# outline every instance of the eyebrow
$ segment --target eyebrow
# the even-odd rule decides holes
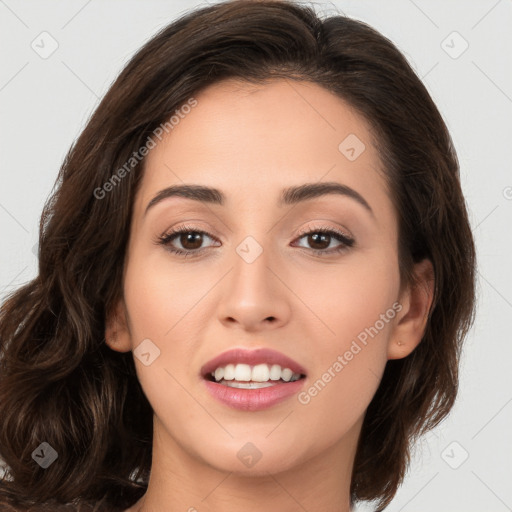
[[[355,190],[346,185],[335,182],[326,182],[322,183],[307,183],[297,186],[293,186],[282,190],[281,195],[278,201],[278,206],[292,205],[319,197],[331,194],[336,194],[353,199],[361,205],[374,217],[374,212],[364,197]],[[148,203],[144,215],[148,212],[149,209],[166,198],[173,197],[181,197],[211,204],[223,206],[226,200],[225,194],[216,188],[194,184],[186,184],[182,185],[174,185],[164,189],[157,193],[155,197]]]

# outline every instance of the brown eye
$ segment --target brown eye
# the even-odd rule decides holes
[[[201,246],[203,241],[203,237],[202,233],[198,232],[186,232],[188,233],[183,233],[176,235],[183,248],[187,250],[198,250]]]
[[[210,234],[202,230],[186,226],[183,226],[157,238],[156,243],[160,245],[164,245],[168,251],[181,256],[188,256],[192,257],[198,255],[208,248],[203,246],[205,239],[218,240]],[[308,249],[316,255],[321,256],[326,256],[344,251],[353,246],[354,240],[340,231],[334,229],[322,228],[318,228],[307,231],[301,233],[298,240],[306,239],[307,248],[301,245],[298,246]],[[329,248],[333,241],[337,241],[339,245],[329,249]]]
[[[308,244],[309,243],[313,249],[324,250],[328,248],[331,240],[331,236],[325,233],[315,233],[307,235]]]
[[[183,226],[177,229],[158,237],[156,244],[163,245],[171,252],[180,255],[191,256],[199,253],[208,247],[202,247],[206,239],[216,240],[212,235],[202,230],[192,228],[187,226]]]
[[[354,239],[337,230],[325,228],[318,228],[316,229],[311,229],[300,234],[299,240],[305,239],[307,246],[301,245],[299,246],[309,249],[319,256],[327,255],[340,252],[346,250],[354,245]],[[333,241],[337,241],[339,246],[328,249]]]

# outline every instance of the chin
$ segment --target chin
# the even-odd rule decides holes
[[[205,456],[200,456],[206,464],[222,472],[229,472],[243,476],[268,476],[268,473],[274,474],[288,470],[299,462],[296,447],[293,443],[288,446],[283,445],[281,441],[277,438],[272,442],[263,435],[260,439],[256,436],[248,436],[241,440],[231,440],[229,445],[219,448],[218,444],[211,450],[207,448]]]

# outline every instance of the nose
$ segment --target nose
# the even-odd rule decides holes
[[[249,237],[239,245],[233,257],[230,261],[231,267],[223,281],[221,297],[218,309],[219,320],[228,327],[238,326],[239,328],[250,332],[281,327],[289,321],[291,309],[290,298],[293,293],[287,285],[287,272],[277,260],[273,252],[264,248],[254,240]]]

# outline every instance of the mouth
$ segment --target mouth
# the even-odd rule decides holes
[[[284,354],[269,348],[261,348],[249,350],[244,348],[236,348],[224,352],[209,361],[201,368],[200,373],[204,379],[226,386],[253,389],[271,386],[279,382],[283,383],[292,382],[306,377],[306,371],[300,364]]]
[[[247,364],[235,364],[231,363],[224,366],[218,366],[215,370],[202,375],[205,380],[224,386],[241,389],[259,389],[274,386],[278,384],[283,384],[290,383],[306,378],[305,373],[293,372],[290,368],[275,364],[270,365],[263,363],[252,366]]]
[[[303,366],[291,358],[277,351],[267,348],[261,348],[250,350],[243,348],[235,348],[222,353],[205,364],[200,371],[200,376],[205,384],[208,391],[213,397],[230,407],[247,411],[256,411],[273,406],[297,393],[304,385],[307,373]]]

